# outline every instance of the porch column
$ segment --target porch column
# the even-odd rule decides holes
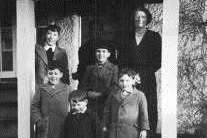
[[[176,138],[177,136],[177,122],[176,118],[177,114],[176,112],[177,100],[177,54],[178,40],[179,10],[179,0],[169,1],[171,0],[165,0],[163,4],[163,37],[162,56],[161,85],[162,94],[161,95],[161,117],[162,119],[161,124],[162,138]]]
[[[17,0],[16,3],[16,22],[17,26],[16,27],[17,31],[16,32],[17,43],[16,41],[17,55],[17,76],[18,98],[18,137],[21,138],[29,138],[30,136],[30,107],[31,97],[34,92],[35,88],[35,64],[34,60],[35,54],[35,40],[36,42],[35,33],[36,33],[35,28],[35,20],[34,5],[34,1],[32,0]]]

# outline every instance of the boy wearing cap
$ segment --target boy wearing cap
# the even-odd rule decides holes
[[[100,119],[102,119],[102,115],[104,107],[105,101],[107,98],[110,92],[110,88],[115,84],[117,84],[118,80],[118,67],[110,62],[108,59],[110,56],[110,45],[105,41],[99,41],[96,45],[95,55],[96,59],[96,63],[93,65],[88,66],[84,75],[82,83],[80,85],[80,89],[86,90],[88,95],[88,101],[89,99],[88,107],[92,110],[96,112]]]

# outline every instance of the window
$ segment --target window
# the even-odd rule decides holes
[[[15,17],[16,11],[15,6],[15,2],[9,1],[3,2],[0,10],[1,13],[0,16],[0,57],[0,78],[12,78],[16,77],[16,31],[15,33],[16,29]]]

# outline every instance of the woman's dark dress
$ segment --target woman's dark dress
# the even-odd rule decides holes
[[[123,51],[127,52],[125,56],[126,58],[125,64],[133,69],[138,73],[139,73],[141,80],[141,84],[138,89],[139,89],[145,93],[147,99],[148,105],[149,120],[150,124],[150,129],[154,132],[156,132],[157,122],[158,117],[157,104],[157,97],[156,82],[155,73],[161,66],[161,36],[156,32],[149,30],[147,30],[138,46],[135,39],[135,36],[131,37],[131,39],[129,43],[129,47]]]

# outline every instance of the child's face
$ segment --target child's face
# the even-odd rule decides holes
[[[63,73],[58,69],[53,69],[55,70],[48,70],[48,78],[49,82],[53,85],[55,85],[59,83],[61,78],[63,77]]]
[[[57,31],[54,31],[48,30],[46,36],[46,42],[49,46],[54,45],[56,45],[57,40],[58,42],[59,36],[59,35]]]
[[[74,100],[74,102],[72,99],[71,104],[72,113],[73,112],[75,112],[79,113],[85,110],[87,107],[88,100],[86,99],[82,101],[78,101]]]
[[[100,63],[105,63],[110,56],[110,52],[106,49],[101,48],[97,49],[96,48],[96,53],[95,53],[97,61]]]
[[[132,90],[133,86],[135,83],[134,79],[126,74],[122,75],[119,79],[119,85],[123,90],[130,91]]]

